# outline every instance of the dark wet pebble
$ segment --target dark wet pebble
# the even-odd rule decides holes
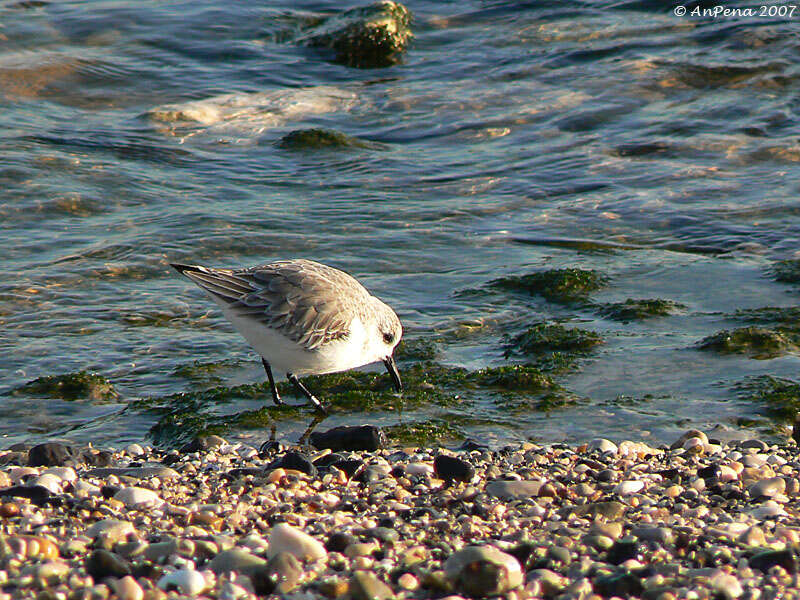
[[[335,532],[329,536],[325,544],[325,548],[330,552],[336,552],[343,553],[346,547],[356,542],[356,538],[349,534],[341,532]]]
[[[637,557],[639,553],[639,545],[636,541],[630,540],[617,540],[607,552],[606,561],[612,564],[618,565],[627,560],[632,559]]]
[[[447,455],[441,454],[434,459],[434,470],[440,479],[447,481],[457,481],[468,482],[475,476],[475,470],[473,466],[467,462],[461,459]]]
[[[478,450],[479,451],[484,451],[489,450],[488,446],[475,441],[471,439],[466,439],[457,449],[457,450],[470,452]]]
[[[779,566],[789,573],[795,573],[797,568],[797,563],[793,552],[789,549],[773,551],[763,552],[752,557],[748,561],[751,568],[759,569],[766,574],[773,566]]]
[[[614,481],[616,475],[614,471],[610,469],[603,469],[597,473],[597,481],[606,483]]]
[[[30,500],[34,504],[38,506],[43,506],[47,504],[53,504],[56,497],[45,487],[38,485],[32,486],[14,486],[0,491],[0,497],[6,497],[25,498]]]
[[[718,478],[721,470],[717,464],[713,464],[705,467],[700,468],[696,471],[698,476],[704,479],[714,479]]]
[[[112,498],[119,492],[121,488],[117,486],[109,485],[103,485],[101,488],[101,495],[106,499]]]
[[[296,451],[289,451],[281,457],[271,462],[266,468],[267,471],[279,468],[290,469],[299,471],[313,477],[317,476],[318,470],[306,455]]]
[[[353,478],[364,466],[364,461],[359,459],[342,459],[333,463],[333,466],[342,471],[346,474],[348,478]]]
[[[387,446],[386,436],[380,428],[370,425],[360,426],[342,426],[333,428],[324,432],[316,432],[311,434],[310,443],[318,449],[330,449],[334,451],[374,451]]]
[[[593,588],[596,593],[608,598],[612,597],[627,598],[634,596],[640,596],[645,589],[639,577],[631,573],[624,573],[598,577],[593,583]]]
[[[366,467],[359,472],[355,479],[361,483],[370,483],[378,481],[384,477],[384,473],[380,469],[373,467]]]
[[[85,567],[88,574],[98,581],[106,577],[120,578],[131,573],[130,565],[120,557],[108,550],[100,549],[94,551],[87,560]]]
[[[345,460],[345,456],[334,452],[332,452],[320,457],[313,461],[313,464],[318,467],[326,467],[334,464],[339,461]]]
[[[33,446],[29,451],[28,466],[62,466],[74,458],[74,452],[71,447],[59,442],[47,442]]]

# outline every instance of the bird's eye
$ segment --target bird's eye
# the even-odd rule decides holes
[[[393,343],[394,337],[393,333],[389,332],[391,333],[384,333],[383,335],[383,339],[386,344],[390,344]]]

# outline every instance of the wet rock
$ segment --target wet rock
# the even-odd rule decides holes
[[[586,353],[594,347],[603,343],[601,336],[595,332],[577,328],[570,328],[556,324],[538,323],[511,339],[504,349],[506,357],[513,355],[537,355],[557,351],[575,353]]]
[[[493,481],[486,484],[486,492],[491,495],[506,500],[519,500],[529,498],[537,497],[544,483],[541,481]]]
[[[326,559],[328,553],[320,542],[304,532],[285,523],[279,523],[272,528],[269,539],[268,554],[270,558],[282,552],[286,552],[301,560],[306,560],[312,562]]]
[[[348,478],[352,478],[360,473],[365,464],[363,460],[357,459],[340,459],[332,463],[333,466],[342,471],[343,471]]]
[[[295,470],[306,474],[312,477],[316,477],[318,473],[317,469],[308,457],[297,451],[290,451],[272,462],[264,469],[268,471],[279,468]]]
[[[602,288],[607,283],[607,278],[595,270],[573,269],[566,269],[555,269],[532,273],[521,276],[512,276],[494,280],[489,285],[493,287],[515,291],[527,292],[532,295],[539,295],[554,302],[563,303],[583,302],[590,293]]]
[[[310,437],[310,443],[318,449],[330,449],[334,451],[375,451],[385,447],[387,443],[386,436],[380,428],[370,425],[360,426],[342,426],[333,428],[323,432],[312,433]]]
[[[454,481],[469,482],[475,476],[475,469],[471,464],[461,459],[440,453],[434,460],[434,471],[439,478],[448,481]]]
[[[725,354],[746,354],[757,359],[770,359],[787,353],[799,351],[796,336],[789,333],[776,330],[758,327],[745,327],[730,331],[725,330],[701,340],[697,347],[702,350],[710,350]]]
[[[131,568],[129,564],[120,557],[108,550],[100,549],[94,551],[87,560],[85,566],[86,572],[94,577],[98,581],[106,577],[120,578],[131,574]]]
[[[455,589],[459,590],[471,596],[480,597],[502,594],[520,586],[523,580],[523,574],[519,563],[516,558],[491,546],[468,546],[452,555],[444,562],[444,570],[447,577]]]
[[[310,46],[328,48],[334,51],[336,61],[356,68],[373,68],[390,66],[399,61],[401,54],[405,51],[412,36],[409,26],[410,22],[410,15],[407,9],[401,4],[387,0],[383,0],[369,5],[348,10],[327,20],[304,35],[298,41]]]
[[[671,300],[659,299],[628,299],[624,302],[607,304],[603,305],[599,312],[603,316],[619,321],[626,322],[670,315],[680,311],[686,309],[685,305]]]
[[[365,571],[356,571],[350,579],[348,586],[349,596],[351,600],[389,600],[395,596],[391,588],[377,578],[373,573]]]
[[[29,452],[28,459],[29,466],[62,466],[74,459],[74,452],[73,448],[65,444],[58,442],[46,442],[32,447]]]
[[[103,376],[85,371],[59,375],[40,377],[12,391],[13,395],[28,394],[32,395],[59,398],[70,401],[76,400],[105,401],[112,401],[118,399],[119,395],[114,389],[113,385]]]
[[[281,138],[277,144],[279,148],[297,150],[312,150],[329,148],[340,149],[352,148],[363,149],[380,149],[381,145],[344,134],[334,130],[319,128],[312,128],[292,131]]]

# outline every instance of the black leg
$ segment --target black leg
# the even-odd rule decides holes
[[[321,414],[315,416],[310,423],[305,431],[300,438],[298,442],[299,445],[305,445],[316,427],[320,423],[326,418],[326,415]]]
[[[287,378],[295,387],[299,391],[308,398],[310,402],[314,405],[321,414],[327,415],[327,411],[322,404],[299,380],[294,374],[287,373]]]
[[[266,372],[270,385],[273,398],[275,405],[280,406],[284,404],[280,397],[279,393],[276,386],[270,365],[266,360],[262,358],[262,363]]]

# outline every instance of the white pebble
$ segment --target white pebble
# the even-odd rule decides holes
[[[645,485],[643,481],[635,480],[627,480],[618,484],[614,489],[615,493],[623,496],[637,493],[643,489]]]
[[[73,482],[77,479],[77,475],[74,469],[70,467],[51,467],[42,472],[43,475],[48,474],[52,474],[60,479],[65,482]]]
[[[179,589],[181,593],[191,596],[195,596],[203,591],[206,587],[206,580],[202,574],[192,569],[187,568],[178,570],[163,576],[158,583],[158,587],[164,590],[167,590],[173,587]]]
[[[162,505],[163,501],[155,491],[149,489],[137,487],[128,487],[120,490],[115,494],[114,498],[124,503],[126,507],[131,508],[141,507],[148,508]]]
[[[119,600],[143,600],[144,593],[137,581],[129,575],[116,581],[114,587]]]
[[[60,494],[62,490],[62,480],[58,477],[52,474],[43,474],[27,482],[29,486],[42,486],[54,494]]]
[[[302,560],[315,561],[327,559],[327,552],[323,544],[314,538],[300,530],[292,527],[285,523],[281,523],[274,526],[271,531],[269,539],[268,556],[270,558],[281,552],[287,552]]]
[[[125,451],[128,455],[133,456],[142,456],[145,452],[141,445],[134,443],[126,447]]]
[[[434,473],[434,469],[431,465],[424,463],[411,463],[406,466],[405,470],[407,474],[412,475],[428,475]]]

